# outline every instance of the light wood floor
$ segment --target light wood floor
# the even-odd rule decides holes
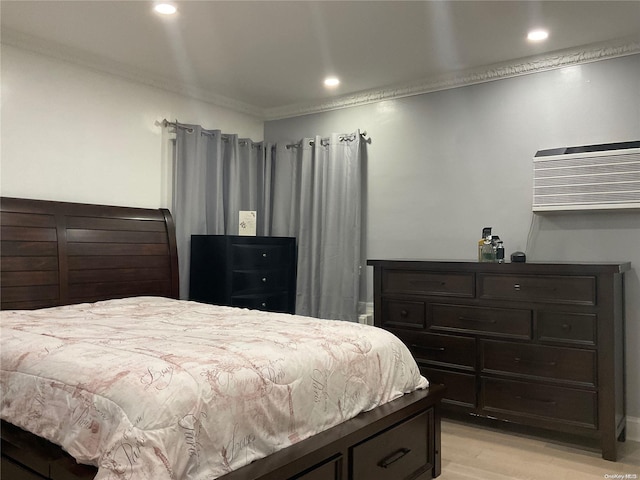
[[[595,445],[587,445],[569,442],[565,439],[556,439],[549,434],[543,437],[517,432],[507,432],[496,428],[471,424],[449,419],[442,419],[442,473],[438,480],[591,480],[614,479],[625,480],[640,479],[640,442],[628,441],[619,443],[619,458],[617,462],[604,461]]]

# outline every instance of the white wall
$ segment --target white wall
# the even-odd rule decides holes
[[[364,129],[372,141],[367,147],[367,158],[366,256],[377,259],[400,258],[471,260],[477,259],[476,246],[483,226],[492,226],[505,243],[507,255],[516,250],[526,250],[529,259],[535,261],[631,261],[634,269],[626,275],[627,325],[628,411],[631,416],[640,417],[640,286],[638,274],[640,267],[640,212],[554,215],[536,216],[529,246],[527,242],[532,221],[532,157],[539,149],[640,139],[640,55],[636,55],[455,89],[296,118],[265,122],[265,138],[269,141],[284,139],[295,141],[301,137]],[[372,281],[369,267],[366,299],[372,300]]]
[[[2,83],[0,173],[1,177],[0,192],[5,196],[156,208],[167,205],[168,186],[170,171],[163,161],[161,128],[154,123],[165,118],[221,130],[260,141],[263,134],[263,122],[259,119],[175,94],[6,45],[2,45]]]

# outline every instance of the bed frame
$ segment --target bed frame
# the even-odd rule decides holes
[[[179,290],[175,227],[169,210],[120,207],[9,198],[0,198],[1,254],[1,286],[0,305],[2,309],[30,309],[142,295],[151,295],[178,298]],[[424,479],[438,476],[441,472],[439,403],[443,393],[443,386],[434,385],[427,389],[406,395],[226,475],[220,480],[395,480]],[[97,471],[94,467],[80,465],[59,447],[3,421],[2,426],[2,458],[0,476],[5,480],[92,480]]]

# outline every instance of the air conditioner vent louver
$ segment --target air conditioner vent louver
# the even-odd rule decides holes
[[[534,158],[533,211],[590,210],[640,208],[640,141],[618,143],[538,151]]]

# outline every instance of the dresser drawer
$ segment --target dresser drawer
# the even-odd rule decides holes
[[[536,338],[541,341],[548,342],[556,342],[595,346],[597,337],[596,324],[597,326],[597,316],[592,314],[581,314],[562,312],[538,311],[536,322]]]
[[[258,292],[265,292],[272,291],[276,289],[288,289],[290,278],[290,272],[284,269],[272,269],[270,270],[236,270],[232,271],[232,282],[231,287],[233,295],[251,291]]]
[[[597,394],[593,392],[522,382],[483,378],[481,389],[481,407],[485,412],[505,413],[539,419],[546,419],[568,424],[575,424],[595,428],[597,424],[596,410],[597,406]]]
[[[360,479],[391,480],[400,480],[414,478],[421,472],[430,469],[433,464],[433,460],[430,456],[429,440],[432,436],[434,419],[432,408],[409,420],[398,425],[358,445],[353,448],[353,478]]]
[[[596,278],[591,276],[565,276],[523,275],[505,275],[479,274],[478,278],[479,286],[479,297],[483,299],[498,299],[533,302],[539,302],[563,304],[574,304],[595,305],[596,299]]]
[[[476,409],[476,375],[456,372],[423,366],[422,362],[418,360],[421,374],[433,384],[442,384],[446,386],[445,394],[442,403]]]
[[[231,264],[234,269],[258,268],[274,266],[288,265],[292,259],[291,250],[291,245],[285,244],[240,244],[234,243],[230,246]]]
[[[449,366],[471,370],[475,370],[475,365],[476,361],[475,354],[475,339],[467,337],[459,337],[447,335],[390,330],[405,343],[415,358],[419,361],[427,364]]]
[[[433,304],[431,311],[429,328],[433,330],[440,330],[457,332],[480,333],[490,335],[519,338],[530,339],[532,334],[532,314],[530,310],[518,309],[505,309],[451,305]]]
[[[485,340],[481,340],[480,344],[481,360],[481,369],[483,373],[496,373],[511,374],[579,383],[586,386],[596,386],[596,352],[591,350],[533,345]]]
[[[386,328],[401,327],[417,328],[421,329],[425,328],[426,321],[425,316],[425,306],[424,302],[397,301],[395,300],[382,300],[382,326]]]
[[[474,297],[475,293],[474,284],[475,278],[473,273],[447,273],[390,269],[383,271],[382,280],[382,293],[389,294],[430,295],[464,297]]]

